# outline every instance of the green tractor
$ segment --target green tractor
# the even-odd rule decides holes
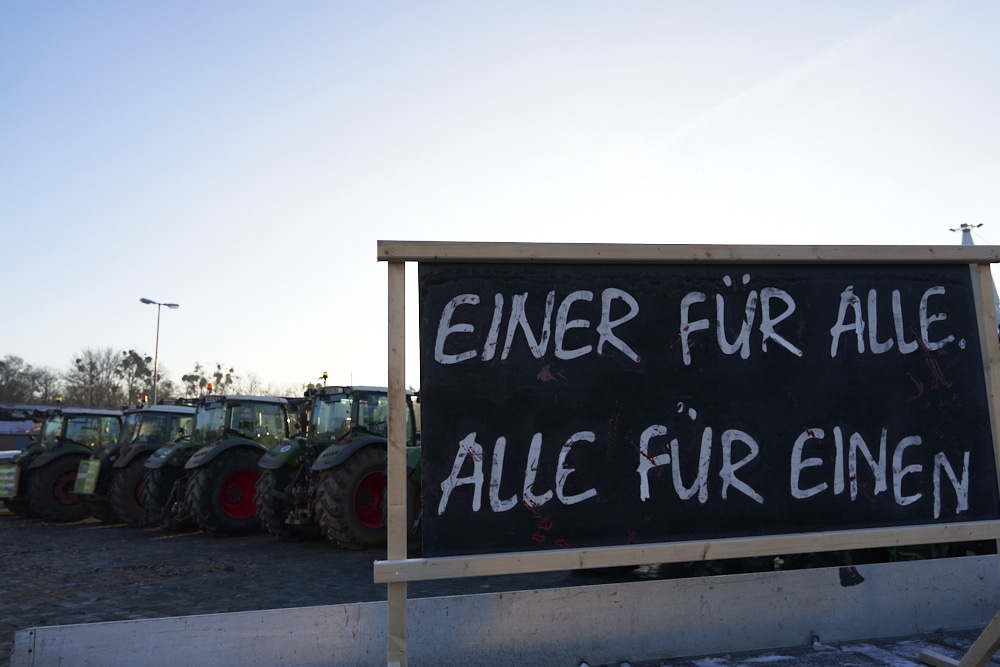
[[[203,397],[196,410],[194,427],[190,437],[169,443],[154,452],[144,464],[148,469],[143,490],[143,502],[147,517],[167,530],[200,529],[209,535],[226,536],[252,533],[260,530],[260,522],[256,515],[255,486],[259,476],[258,459],[269,449],[289,435],[290,402],[285,398],[258,396],[230,395]]]
[[[146,473],[145,462],[153,452],[169,441],[176,440],[192,431],[195,409],[186,398],[154,405],[139,404],[123,408],[124,422],[120,436],[115,443],[97,448],[90,457],[81,461],[76,481],[75,493],[82,497],[92,516],[103,522],[119,522],[136,527],[145,525],[145,511],[142,501],[142,489]]]
[[[82,498],[73,493],[80,462],[90,457],[95,449],[115,443],[119,436],[122,420],[122,412],[115,410],[60,407],[46,412],[37,441],[10,461],[0,466],[0,496],[9,510],[21,516],[37,517],[54,522],[74,522],[88,517],[90,513]]]
[[[275,537],[300,539],[322,534],[339,546],[352,549],[375,548],[386,544],[385,509],[386,499],[387,421],[388,396],[386,388],[330,386],[306,391],[307,405],[303,414],[308,424],[304,435],[284,440],[259,458],[260,478],[257,484],[257,513],[264,528]],[[419,439],[412,392],[408,392],[405,412],[408,468],[408,507],[410,511],[411,539],[419,525]]]

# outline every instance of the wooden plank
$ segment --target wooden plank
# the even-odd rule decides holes
[[[407,594],[407,582],[392,582],[387,585],[387,663],[388,667],[406,667],[408,656]]]
[[[808,246],[796,245],[748,246],[738,245],[598,244],[476,243],[378,240],[378,260],[393,262],[417,261],[456,262],[472,260],[508,262],[636,262],[643,263],[674,262],[732,262],[755,263],[827,262],[832,263],[874,262],[883,263],[968,263],[972,264],[1000,262],[1000,246]]]
[[[391,558],[405,558],[407,529],[406,522],[406,431],[405,408],[405,264],[393,262],[388,265],[389,296],[388,301],[388,454],[388,552]]]
[[[953,659],[938,653],[931,651],[921,651],[919,656],[920,661],[934,667],[959,667],[959,662]]]
[[[382,583],[594,568],[736,558],[764,554],[782,555],[836,550],[980,540],[1000,538],[1000,520],[893,528],[730,539],[707,542],[689,542],[580,549],[379,561],[375,562],[375,582]]]
[[[405,378],[405,264],[401,262],[389,262],[388,269],[388,397],[389,402],[387,466],[388,470],[387,555],[394,559],[405,559],[407,555],[406,461]],[[387,629],[387,658],[389,667],[407,667],[407,619],[406,606],[407,588],[405,582],[389,583],[387,591],[388,624]]]

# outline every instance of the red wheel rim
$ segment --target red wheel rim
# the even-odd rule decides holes
[[[223,483],[220,492],[220,505],[225,514],[231,518],[241,520],[253,517],[256,512],[254,498],[255,492],[254,488],[259,476],[258,472],[248,469],[241,469],[230,475]]]
[[[354,499],[355,514],[363,525],[369,528],[380,528],[384,526],[383,507],[383,500],[387,486],[387,477],[381,472],[371,472],[362,479],[356,489]]]
[[[53,491],[53,497],[60,505],[73,505],[81,502],[81,499],[74,494],[73,490],[78,471],[74,470],[62,474],[56,480]]]

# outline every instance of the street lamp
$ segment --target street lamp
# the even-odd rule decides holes
[[[140,298],[141,303],[153,305],[157,305],[157,318],[156,341],[154,357],[154,376],[152,404],[156,406],[157,400],[158,364],[158,346],[160,319],[160,312],[161,306],[165,306],[171,309],[175,309],[179,308],[179,304],[173,303],[162,303],[146,298]]]

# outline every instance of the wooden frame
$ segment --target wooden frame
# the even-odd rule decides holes
[[[738,557],[768,553],[795,553],[840,548],[859,548],[1000,538],[1000,520],[907,527],[689,542],[424,559],[406,559],[406,482],[404,397],[405,385],[405,262],[516,262],[651,263],[735,262],[746,263],[876,263],[969,264],[981,336],[995,459],[1000,462],[997,422],[997,398],[1000,393],[1000,354],[989,264],[1000,262],[1000,246],[763,246],[475,243],[377,241],[377,259],[388,263],[388,352],[389,370],[388,477],[388,559],[374,563],[374,581],[388,584],[388,666],[406,666],[406,582],[419,580]]]
[[[982,667],[988,663],[993,655],[1000,647],[1000,612],[991,621],[986,628],[960,662],[932,651],[921,651],[919,657],[921,662],[938,667]]]

